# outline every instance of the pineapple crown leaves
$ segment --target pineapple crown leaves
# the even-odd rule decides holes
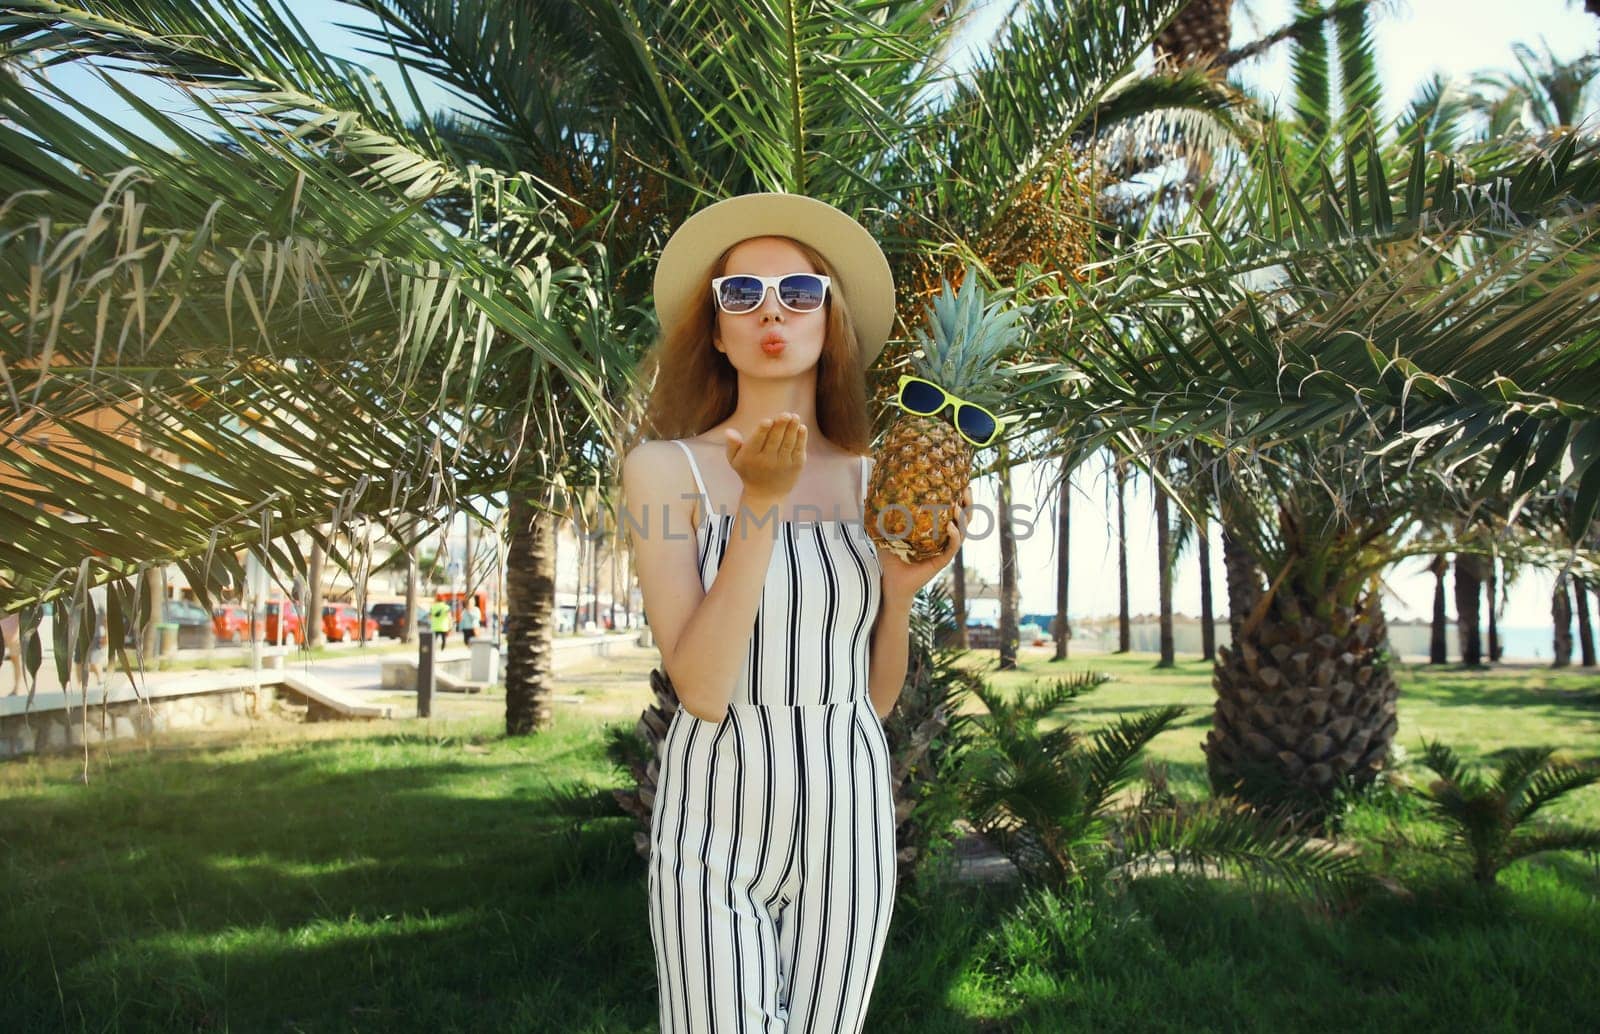
[[[927,329],[914,329],[922,357],[914,364],[916,373],[971,401],[986,405],[1000,402],[998,360],[1018,344],[1026,327],[1009,291],[990,292],[982,286],[976,267],[967,267],[958,290],[952,288],[948,280],[941,280],[941,289],[927,309]]]

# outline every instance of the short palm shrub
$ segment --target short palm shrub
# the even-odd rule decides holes
[[[1446,825],[1452,847],[1469,868],[1474,881],[1481,886],[1494,885],[1500,870],[1521,859],[1546,852],[1569,850],[1600,850],[1600,830],[1533,822],[1538,811],[1572,791],[1600,780],[1600,764],[1555,761],[1553,747],[1523,748],[1504,752],[1492,774],[1486,776],[1481,768],[1466,765],[1452,749],[1437,741],[1425,742],[1422,762],[1439,777],[1418,792],[1427,800],[1431,815]]]
[[[1118,880],[1165,871],[1264,878],[1324,897],[1345,897],[1368,882],[1358,863],[1349,853],[1295,832],[1287,812],[1260,812],[1232,799],[1180,802],[1158,781],[1137,795],[1126,794],[1138,777],[1140,756],[1146,746],[1187,712],[1173,705],[1123,717],[1092,733],[1085,733],[1057,714],[1064,705],[1111,679],[1103,673],[1083,673],[1022,689],[1008,698],[984,684],[973,689],[988,714],[971,716],[972,735],[961,769],[961,784],[975,829],[1011,860],[1026,881],[1065,892],[1092,880]]]

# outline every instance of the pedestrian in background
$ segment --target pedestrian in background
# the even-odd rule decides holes
[[[450,605],[446,601],[440,600],[433,603],[429,611],[430,625],[435,638],[435,646],[441,649],[446,645],[452,622],[452,614]]]

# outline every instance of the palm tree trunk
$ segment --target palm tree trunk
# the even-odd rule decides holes
[[[312,541],[309,562],[306,609],[301,615],[302,637],[307,648],[315,648],[324,645],[322,617],[323,599],[323,571],[325,563],[325,551],[320,540],[314,536]]]
[[[469,601],[472,597],[476,588],[474,564],[475,547],[474,536],[474,521],[468,514],[464,519],[464,556],[462,568],[463,574],[463,592]]]
[[[1007,447],[1003,440],[999,446],[1000,473],[998,526],[1000,551],[1000,571],[999,670],[1015,670],[1017,662],[1018,638],[1016,544],[1011,522],[1012,500]]]
[[[1209,537],[1209,519],[1204,509],[1198,509],[1196,531],[1200,571],[1202,660],[1214,661],[1216,656],[1215,620],[1211,571],[1211,555]]]
[[[1434,586],[1432,620],[1430,634],[1430,664],[1446,664],[1448,657],[1447,633],[1448,619],[1445,588],[1445,576],[1449,568],[1449,563],[1442,554],[1436,554],[1430,563],[1430,568],[1435,580]]]
[[[1387,661],[1388,639],[1377,582],[1364,586],[1351,604],[1343,606],[1291,577],[1280,576],[1271,601],[1264,601],[1258,566],[1231,532],[1231,512],[1224,508],[1223,549],[1228,578],[1232,645],[1219,649],[1213,682],[1217,695],[1212,728],[1203,744],[1212,791],[1262,805],[1289,804],[1322,827],[1341,783],[1357,788],[1371,783],[1386,761],[1395,731],[1398,688]],[[1326,567],[1315,556],[1289,556],[1288,573]],[[1318,548],[1315,538],[1301,550]]]
[[[597,528],[595,533],[596,537],[591,557],[591,588],[592,608],[591,619],[597,627],[602,624],[598,598],[598,591],[600,587],[601,558],[604,547],[604,540],[603,533]]]
[[[1051,632],[1054,644],[1053,659],[1059,661],[1067,659],[1070,630],[1068,619],[1070,564],[1071,491],[1071,471],[1067,466],[1068,459],[1064,453],[1063,458],[1062,478],[1059,490],[1058,504],[1056,614]]]
[[[1486,597],[1488,604],[1488,656],[1491,663],[1497,663],[1503,658],[1503,649],[1498,630],[1498,616],[1501,602],[1499,598],[1498,559],[1492,556],[1488,564],[1486,574]]]
[[[416,643],[419,602],[419,580],[417,546],[414,542],[405,547],[406,559],[406,570],[405,593],[406,616],[401,641],[405,643]],[[414,535],[416,521],[413,519],[406,533],[407,537]]]
[[[951,586],[951,595],[954,612],[953,616],[956,625],[955,636],[956,646],[964,651],[969,648],[967,621],[964,557],[964,545],[957,550],[952,563]]]
[[[554,517],[549,509],[540,509],[520,491],[509,492],[507,581],[508,613],[505,643],[507,652],[506,697],[506,730],[508,735],[526,735],[547,727],[551,721],[554,577]]]
[[[1175,663],[1172,593],[1173,557],[1169,499],[1164,487],[1152,476],[1155,496],[1155,513],[1157,529],[1159,609],[1159,653],[1158,668],[1174,667]],[[1161,473],[1165,474],[1165,465],[1163,460]]]
[[[144,594],[144,604],[140,634],[140,650],[146,658],[158,657],[160,646],[158,625],[164,621],[164,601],[166,593],[166,581],[165,568],[158,565],[146,569],[142,590]]]
[[[577,549],[575,569],[574,600],[574,632],[581,630],[585,621],[584,600],[584,584],[586,579],[588,542],[580,507],[579,512],[573,515],[572,524],[574,541]]]
[[[1481,582],[1477,557],[1458,553],[1455,558],[1454,596],[1457,614],[1458,639],[1463,665],[1482,666],[1482,649],[1480,623]]]
[[[1222,527],[1222,549],[1227,592],[1229,600],[1231,641],[1235,650],[1239,649],[1244,621],[1256,605],[1262,592],[1258,566],[1231,530],[1225,517]]]
[[[1127,476],[1125,463],[1118,457],[1115,467],[1117,524],[1119,604],[1119,636],[1117,653],[1127,653],[1131,651],[1131,624],[1126,525],[1126,506],[1125,501]]]
[[[1568,667],[1571,662],[1572,644],[1571,627],[1572,609],[1565,576],[1556,580],[1552,595],[1553,643],[1553,667]]]
[[[1158,60],[1166,57],[1171,61],[1184,65],[1204,60],[1214,59],[1227,50],[1231,39],[1230,21],[1232,0],[1191,0],[1180,8],[1152,44],[1152,52]]]
[[[1575,608],[1578,621],[1579,641],[1582,667],[1596,667],[1596,651],[1589,604],[1589,587],[1582,577],[1574,577],[1573,583]]]

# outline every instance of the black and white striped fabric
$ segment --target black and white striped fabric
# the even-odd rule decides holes
[[[679,708],[667,730],[653,811],[649,898],[662,1031],[785,1034],[861,1031],[889,926],[895,889],[894,827],[887,742],[866,690],[869,638],[881,598],[879,556],[859,519],[778,522],[772,560],[735,696],[723,721],[711,724]],[[736,517],[713,512],[693,452],[681,440],[704,505],[696,532],[702,584],[711,589]],[[863,459],[861,496],[865,499],[868,467]]]

